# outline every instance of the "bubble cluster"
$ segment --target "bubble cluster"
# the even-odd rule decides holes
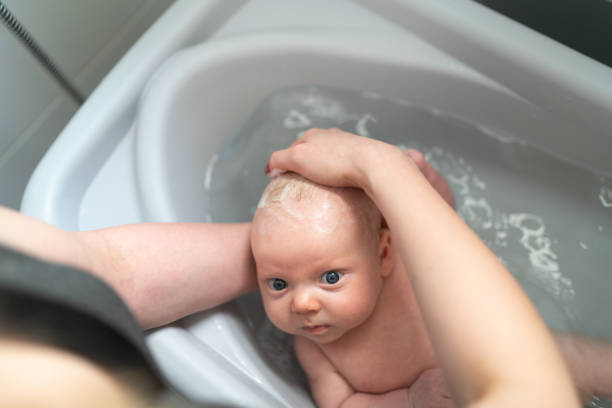
[[[363,114],[350,113],[342,103],[321,93],[316,88],[311,88],[307,92],[298,102],[296,107],[288,110],[282,121],[285,129],[302,129],[296,136],[297,139],[307,128],[314,127],[322,120],[327,120],[338,126],[346,123],[350,121],[355,121],[354,132],[359,135],[367,137],[371,136],[367,126],[369,122],[377,122],[377,119],[370,113],[361,113]]]
[[[427,160],[447,178],[454,192],[457,205],[457,212],[514,274],[519,273],[520,263],[516,261],[518,255],[522,250],[529,263],[529,277],[535,280],[549,293],[567,300],[575,296],[572,281],[561,273],[561,269],[552,239],[548,234],[544,218],[535,214],[524,212],[515,212],[509,213],[493,207],[486,195],[487,183],[476,174],[472,166],[463,158],[436,146],[422,149]]]
[[[355,119],[355,115],[349,113],[342,103],[336,100],[326,96],[314,89],[312,89],[300,100],[299,105],[308,112],[305,114],[315,118],[320,118],[331,119],[339,124],[350,119]]]
[[[297,110],[293,109],[287,113],[287,115],[283,121],[283,124],[285,128],[291,129],[308,127],[312,125],[311,121],[307,115]]]
[[[366,126],[368,121],[377,122],[377,121],[371,114],[367,113],[360,117],[356,125],[356,132],[357,134],[365,137],[369,137],[371,135],[370,134]]]

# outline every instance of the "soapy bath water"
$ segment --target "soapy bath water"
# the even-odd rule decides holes
[[[446,177],[455,195],[457,212],[510,270],[530,297],[549,326],[553,328],[612,338],[612,282],[609,277],[612,253],[612,176],[594,173],[534,148],[517,136],[502,136],[490,130],[438,111],[400,101],[385,99],[373,93],[327,88],[301,87],[279,91],[264,100],[236,134],[210,161],[202,182],[207,198],[206,206],[211,222],[233,222],[250,220],[267,181],[263,171],[271,152],[287,146],[310,127],[337,127],[350,132],[379,139],[407,148],[417,148]],[[271,328],[267,322],[256,337],[263,344],[272,336],[286,346],[285,353],[272,353],[271,357],[284,372],[292,364],[290,342],[282,343],[282,335],[269,336]]]

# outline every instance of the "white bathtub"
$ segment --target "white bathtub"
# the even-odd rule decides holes
[[[266,97],[282,88],[303,85],[331,86],[372,92],[385,98],[400,99],[476,123],[498,135],[520,136],[534,146],[604,174],[612,174],[612,70],[468,0],[371,2],[327,1],[217,1],[179,0],[126,55],[81,108],[40,163],[27,188],[21,210],[65,229],[88,229],[145,221],[203,221],[207,215],[203,178],[213,156]],[[148,334],[148,343],[166,376],[177,388],[196,401],[239,406],[284,407],[313,406],[302,384],[271,365],[255,336],[266,320],[256,297],[251,296],[209,312],[196,315]]]

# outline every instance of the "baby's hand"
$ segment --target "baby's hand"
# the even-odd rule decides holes
[[[448,391],[443,375],[442,370],[438,368],[433,368],[422,372],[415,382],[409,387],[409,399],[411,408],[454,408],[455,406]]]
[[[360,187],[367,191],[368,174],[375,169],[383,167],[390,161],[396,160],[400,161],[405,159],[400,150],[396,147],[380,141],[348,133],[336,128],[326,130],[322,129],[311,129],[306,132],[287,149],[277,151],[272,154],[267,171],[271,174],[280,171],[292,171],[321,184],[333,186],[349,186]]]

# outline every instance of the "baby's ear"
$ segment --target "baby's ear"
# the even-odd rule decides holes
[[[389,276],[391,272],[393,265],[393,259],[391,243],[391,236],[389,228],[381,228],[379,235],[379,244],[378,257],[381,275],[383,278]]]

